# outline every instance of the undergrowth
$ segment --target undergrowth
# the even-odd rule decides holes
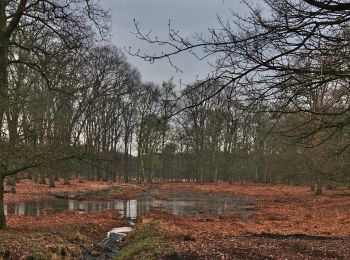
[[[170,245],[169,244],[164,237],[160,235],[159,230],[159,223],[154,221],[151,222],[139,224],[131,234],[127,238],[124,245],[115,258],[115,260],[151,260],[155,259],[162,254],[165,250],[169,249]]]

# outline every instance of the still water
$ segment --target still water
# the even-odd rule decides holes
[[[146,193],[138,199],[134,200],[91,201],[83,201],[71,199],[53,199],[41,201],[30,201],[7,204],[5,206],[5,213],[9,215],[13,214],[30,216],[39,216],[56,213],[64,211],[95,212],[110,210],[115,210],[119,212],[123,218],[134,219],[152,209],[157,209],[167,211],[178,215],[191,216],[211,216],[227,214],[236,214],[239,218],[248,220],[250,213],[247,206],[254,201],[250,198],[221,194],[206,194],[195,192],[189,192],[167,191],[162,193],[162,198],[156,198],[150,193]]]

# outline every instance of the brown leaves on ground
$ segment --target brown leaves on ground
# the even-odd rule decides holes
[[[142,186],[135,184],[125,184],[121,182],[111,182],[93,181],[89,181],[85,179],[76,179],[71,180],[69,185],[64,185],[63,179],[55,182],[56,188],[50,188],[48,184],[41,184],[35,183],[31,180],[23,179],[18,183],[17,182],[16,194],[9,193],[9,188],[5,194],[5,203],[20,202],[18,201],[38,200],[45,199],[49,198],[51,193],[73,193],[71,194],[94,192],[101,190],[116,189],[120,189],[114,194],[114,198],[110,193],[109,196],[104,198],[101,195],[99,199],[110,199],[112,198],[131,199],[137,197],[142,190]],[[86,199],[96,199],[96,195],[90,198],[86,196]]]
[[[67,256],[70,258],[77,258],[83,250],[92,249],[94,245],[98,243],[105,237],[107,232],[113,228],[125,225],[125,221],[119,219],[118,213],[113,211],[106,211],[106,212],[83,214],[76,212],[65,212],[49,216],[36,217],[18,216],[8,216],[8,222],[9,228],[4,231],[0,231],[0,253],[5,253],[9,254],[10,259],[17,259],[24,258],[28,256],[32,256],[41,259],[57,259],[61,256]]]
[[[142,221],[160,220],[161,233],[174,245],[172,252],[165,255],[163,259],[350,259],[350,190],[345,188],[334,191],[326,191],[324,196],[316,196],[309,191],[309,187],[280,185],[246,184],[228,184],[224,183],[203,185],[191,183],[164,183],[153,186],[155,195],[162,197],[162,191],[171,189],[203,192],[209,196],[214,193],[232,194],[234,196],[246,196],[254,198],[254,202],[247,206],[250,218],[245,222],[237,215],[228,214],[215,217],[183,217],[159,211],[152,211],[142,217]],[[36,252],[43,252],[51,257],[56,256],[64,252],[73,257],[78,255],[83,249],[92,248],[93,244],[101,240],[109,229],[123,225],[114,211],[100,213],[84,214],[66,212],[50,216],[38,217],[8,216],[10,230],[0,232],[0,250],[9,249],[16,260],[18,256],[32,255]],[[34,184],[28,181],[22,181],[18,186],[18,195],[6,194],[8,200],[17,200],[32,198],[36,196],[46,196],[51,192],[71,192],[101,190],[116,187],[120,187],[121,183],[86,182],[80,184],[78,180],[73,180],[71,186],[65,186],[60,182],[55,189],[51,189],[44,185]],[[133,195],[133,189],[126,188],[124,191]],[[145,188],[136,184],[138,192]]]
[[[180,257],[179,259],[303,259],[350,259],[350,208],[350,191],[346,189],[340,189],[336,191],[326,191],[324,196],[316,196],[310,192],[308,187],[280,185],[242,184],[222,184],[202,185],[190,183],[180,183],[176,184],[166,183],[159,186],[160,190],[178,189],[199,191],[207,193],[230,193],[237,196],[249,196],[255,198],[255,202],[248,206],[252,218],[248,221],[243,221],[236,216],[224,215],[212,218],[201,218],[176,216],[163,212],[152,212],[143,217],[144,221],[155,219],[160,220],[164,235],[173,242],[176,249],[169,258]]]
[[[222,216],[217,219],[221,222],[227,217],[230,223],[234,221],[236,234],[249,233],[271,233],[288,234],[301,233],[316,236],[340,236],[345,237],[350,236],[350,220],[348,217],[350,214],[350,189],[341,189],[334,191],[327,190],[323,196],[317,196],[310,192],[308,187],[302,186],[273,185],[255,184],[244,184],[246,185],[234,184],[201,185],[190,183],[185,183],[173,184],[168,183],[160,185],[160,189],[195,190],[208,193],[209,197],[212,192],[219,193],[230,193],[234,196],[247,196],[255,198],[255,203],[248,206],[248,210],[252,213],[252,221],[246,222],[236,219],[232,219],[228,216]]]
[[[70,258],[76,258],[85,250],[96,250],[96,244],[102,241],[105,237],[107,232],[113,228],[122,226],[127,223],[119,218],[119,214],[114,211],[108,211],[95,213],[67,212],[46,216],[36,217],[12,215],[7,216],[7,219],[9,228],[5,231],[0,231],[0,256],[9,254],[10,259],[17,259],[29,256],[35,257],[35,259],[52,259],[59,258],[66,255]],[[70,185],[64,185],[63,180],[55,182],[57,188],[49,188],[48,185],[35,183],[29,180],[21,180],[17,185],[17,194],[5,193],[5,203],[33,200],[39,200],[49,198],[52,193],[81,194],[91,194],[83,199],[107,200],[114,198],[136,198],[143,189],[142,185],[132,184],[126,184],[119,182],[92,182],[85,179],[74,179],[70,181]]]

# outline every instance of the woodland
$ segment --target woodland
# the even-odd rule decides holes
[[[114,46],[110,40],[111,15],[94,0],[0,0],[0,258],[59,259],[47,253],[53,251],[61,256],[78,257],[87,244],[96,244],[110,228],[127,224],[118,217],[118,212],[106,211],[83,214],[64,212],[37,217],[4,214],[8,204],[23,201],[40,201],[54,195],[82,197],[86,200],[136,199],[151,190],[155,198],[167,200],[167,190],[192,191],[208,194],[223,193],[254,198],[255,202],[246,206],[245,210],[254,212],[249,223],[234,215],[202,218],[181,216],[157,209],[137,218],[136,230],[121,244],[125,249],[117,259],[188,259],[303,259],[345,259],[350,256],[346,242],[350,233],[350,223],[347,219],[350,203],[350,160],[350,94],[349,82],[350,2],[343,0],[284,0],[242,1],[249,13],[244,16],[233,12],[229,21],[220,19],[206,37],[200,34],[184,35],[169,23],[168,38],[163,39],[147,31],[135,20],[134,24],[135,40],[158,46],[159,54],[131,48],[123,49]],[[173,70],[183,72],[174,60],[179,55],[191,55],[200,61],[207,60],[211,66],[206,77],[186,85],[177,84],[172,78],[160,84],[142,81],[142,72],[127,60],[130,54],[151,63],[166,59]],[[53,245],[59,236],[69,242],[43,249],[38,239],[46,236]],[[154,251],[134,252],[132,246],[146,237],[148,242],[142,246]],[[30,251],[37,246],[38,253],[46,252],[41,258]],[[26,248],[22,240],[35,241]],[[261,255],[254,253],[257,248],[263,250]],[[15,235],[26,232],[21,238]],[[209,243],[212,247],[202,248]]]

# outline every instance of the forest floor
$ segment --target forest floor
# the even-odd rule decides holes
[[[11,215],[7,216],[8,228],[6,231],[0,231],[0,259],[47,259],[60,259],[63,257],[70,259],[77,259],[83,251],[93,253],[94,250],[101,251],[106,250],[97,246],[106,236],[107,232],[116,227],[125,226],[128,222],[125,220],[121,220],[117,211],[108,211],[97,213],[67,212],[48,215],[38,217]],[[47,184],[43,184],[33,183],[31,180],[21,179],[17,185],[15,194],[10,193],[9,187],[5,187],[5,203],[11,203],[25,201],[37,201],[51,199],[55,197],[74,196],[74,199],[89,200],[131,199],[135,198],[146,188],[141,185],[135,184],[126,184],[119,182],[91,182],[84,179],[72,179],[69,185],[64,185],[62,180],[55,182],[57,188],[49,188]]]
[[[173,245],[173,249],[163,254],[163,259],[350,259],[350,189],[339,189],[334,191],[326,190],[322,196],[316,196],[311,192],[309,187],[280,185],[250,184],[241,185],[237,184],[200,185],[187,183],[172,184],[168,183],[159,186],[160,191],[169,189],[199,191],[209,194],[218,193],[230,193],[236,196],[250,196],[255,198],[255,202],[246,207],[251,213],[250,220],[244,222],[237,216],[224,215],[206,218],[176,216],[165,212],[151,212],[142,217],[143,222],[158,221],[161,233]]]
[[[213,184],[203,185],[191,183],[164,183],[151,186],[160,197],[163,191],[175,190],[187,192],[195,191],[207,194],[229,194],[254,198],[253,202],[248,204],[245,209],[249,214],[249,219],[244,219],[236,214],[222,214],[218,216],[195,217],[179,216],[163,211],[152,211],[140,217],[138,226],[156,222],[157,236],[134,246],[138,250],[144,247],[157,249],[156,256],[163,259],[350,259],[350,189],[326,190],[322,196],[317,196],[310,192],[310,187],[298,186],[255,184]],[[8,216],[9,229],[5,231],[0,231],[0,255],[9,252],[13,257],[43,254],[53,257],[62,255],[77,256],[81,250],[93,250],[93,245],[102,240],[111,228],[127,224],[118,218],[117,212],[107,211],[107,212],[83,214],[68,212],[39,217]],[[5,198],[7,202],[24,199],[45,198],[54,192],[72,193],[87,192],[85,197],[106,199],[119,196],[129,198],[136,197],[149,186],[134,184],[92,182],[73,180],[69,186],[58,183],[57,188],[51,189],[44,185],[34,184],[28,181],[21,181],[17,187],[17,195],[7,193]],[[133,252],[132,241],[127,239],[124,245],[130,251],[122,255],[124,259],[141,259],[145,251]],[[119,192],[113,193],[97,192],[112,188]],[[161,251],[159,243],[165,247]],[[138,237],[136,233],[130,237]]]
[[[67,259],[78,259],[82,252],[91,252],[104,249],[97,248],[97,245],[106,237],[106,233],[113,228],[126,225],[126,221],[120,220],[117,212],[111,211],[97,213],[81,214],[77,212],[66,212],[48,216],[37,217],[21,216],[8,216],[8,229],[4,231],[0,231],[0,255],[4,255],[4,259],[30,259],[34,260],[45,259],[62,259],[63,256]]]
[[[69,185],[65,185],[62,179],[55,182],[56,188],[50,188],[48,184],[43,184],[33,183],[33,181],[25,179],[21,179],[16,185],[16,193],[12,194],[9,187],[5,187],[5,203],[9,203],[25,201],[45,200],[57,196],[63,197],[68,196],[74,197],[74,199],[89,200],[127,199],[131,199],[135,198],[146,188],[141,185],[135,184],[127,184],[120,182],[87,181],[85,178],[81,179],[76,178],[71,180]]]

